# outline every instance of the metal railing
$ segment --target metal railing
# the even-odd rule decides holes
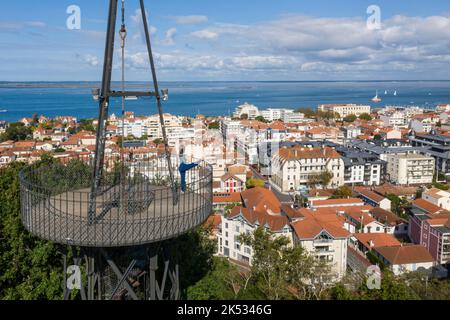
[[[212,167],[204,162],[200,162],[199,166],[186,173],[186,190],[183,194],[180,189],[180,179],[177,159],[172,160],[173,172],[177,174],[173,185],[170,180],[166,157],[156,157],[151,159],[139,160],[127,160],[123,163],[107,160],[101,182],[100,189],[94,196],[91,192],[92,172],[92,164],[77,160],[66,163],[53,163],[37,167],[33,165],[26,168],[20,173],[21,199],[21,211],[23,224],[32,233],[41,238],[63,244],[91,247],[117,247],[153,243],[176,237],[202,224],[212,212]]]

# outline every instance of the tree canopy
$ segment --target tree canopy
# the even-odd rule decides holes
[[[22,123],[11,123],[4,133],[0,135],[0,142],[2,142],[10,140],[16,141],[25,140],[31,137],[32,133],[32,131],[31,127],[27,127]]]
[[[361,120],[371,121],[373,119],[371,115],[367,113],[364,113],[360,115],[359,118]]]
[[[246,188],[249,189],[257,187],[263,187],[265,186],[265,182],[263,180],[251,178],[252,179],[248,179],[246,183]]]

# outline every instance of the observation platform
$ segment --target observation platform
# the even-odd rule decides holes
[[[40,238],[62,244],[86,247],[122,247],[154,243],[177,237],[202,224],[212,212],[212,167],[202,161],[199,166],[187,172],[186,191],[182,193],[179,186],[178,162],[172,161],[176,184],[174,188],[170,183],[168,166],[165,158],[150,159],[128,162],[123,165],[111,162],[104,170],[101,187],[94,196],[91,191],[92,167],[76,159],[67,164],[55,163],[38,167],[30,165],[20,173],[22,221],[27,230]]]

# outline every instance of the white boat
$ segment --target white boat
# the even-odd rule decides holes
[[[397,96],[397,91],[395,91],[393,95],[396,96]]]
[[[138,100],[138,97],[134,96],[128,96],[130,97],[126,97],[125,100]]]
[[[377,90],[376,95],[372,100],[373,102],[378,103],[382,101],[382,99],[378,96],[378,92]]]
[[[388,93],[388,91],[386,89],[384,93],[386,96]]]
[[[0,113],[6,113],[8,111],[5,109],[1,110],[0,109]]]

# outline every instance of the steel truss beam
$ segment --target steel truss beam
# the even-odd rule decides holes
[[[157,245],[143,247],[131,249],[134,254],[129,254],[130,250],[124,249],[90,248],[62,247],[64,267],[64,299],[67,300],[80,298],[84,300],[118,300],[122,299],[145,300],[178,300],[180,296],[178,264],[172,264],[166,250]],[[68,248],[71,248],[73,266],[78,267],[82,275],[79,288],[69,288],[67,275],[69,255]],[[117,281],[113,288],[108,293],[105,287],[106,271],[108,265],[111,269]],[[125,270],[121,269],[118,262],[129,256],[131,260]],[[137,275],[144,280],[130,281]],[[160,271],[159,258],[162,258],[162,268]],[[72,294],[75,289],[76,295]]]

